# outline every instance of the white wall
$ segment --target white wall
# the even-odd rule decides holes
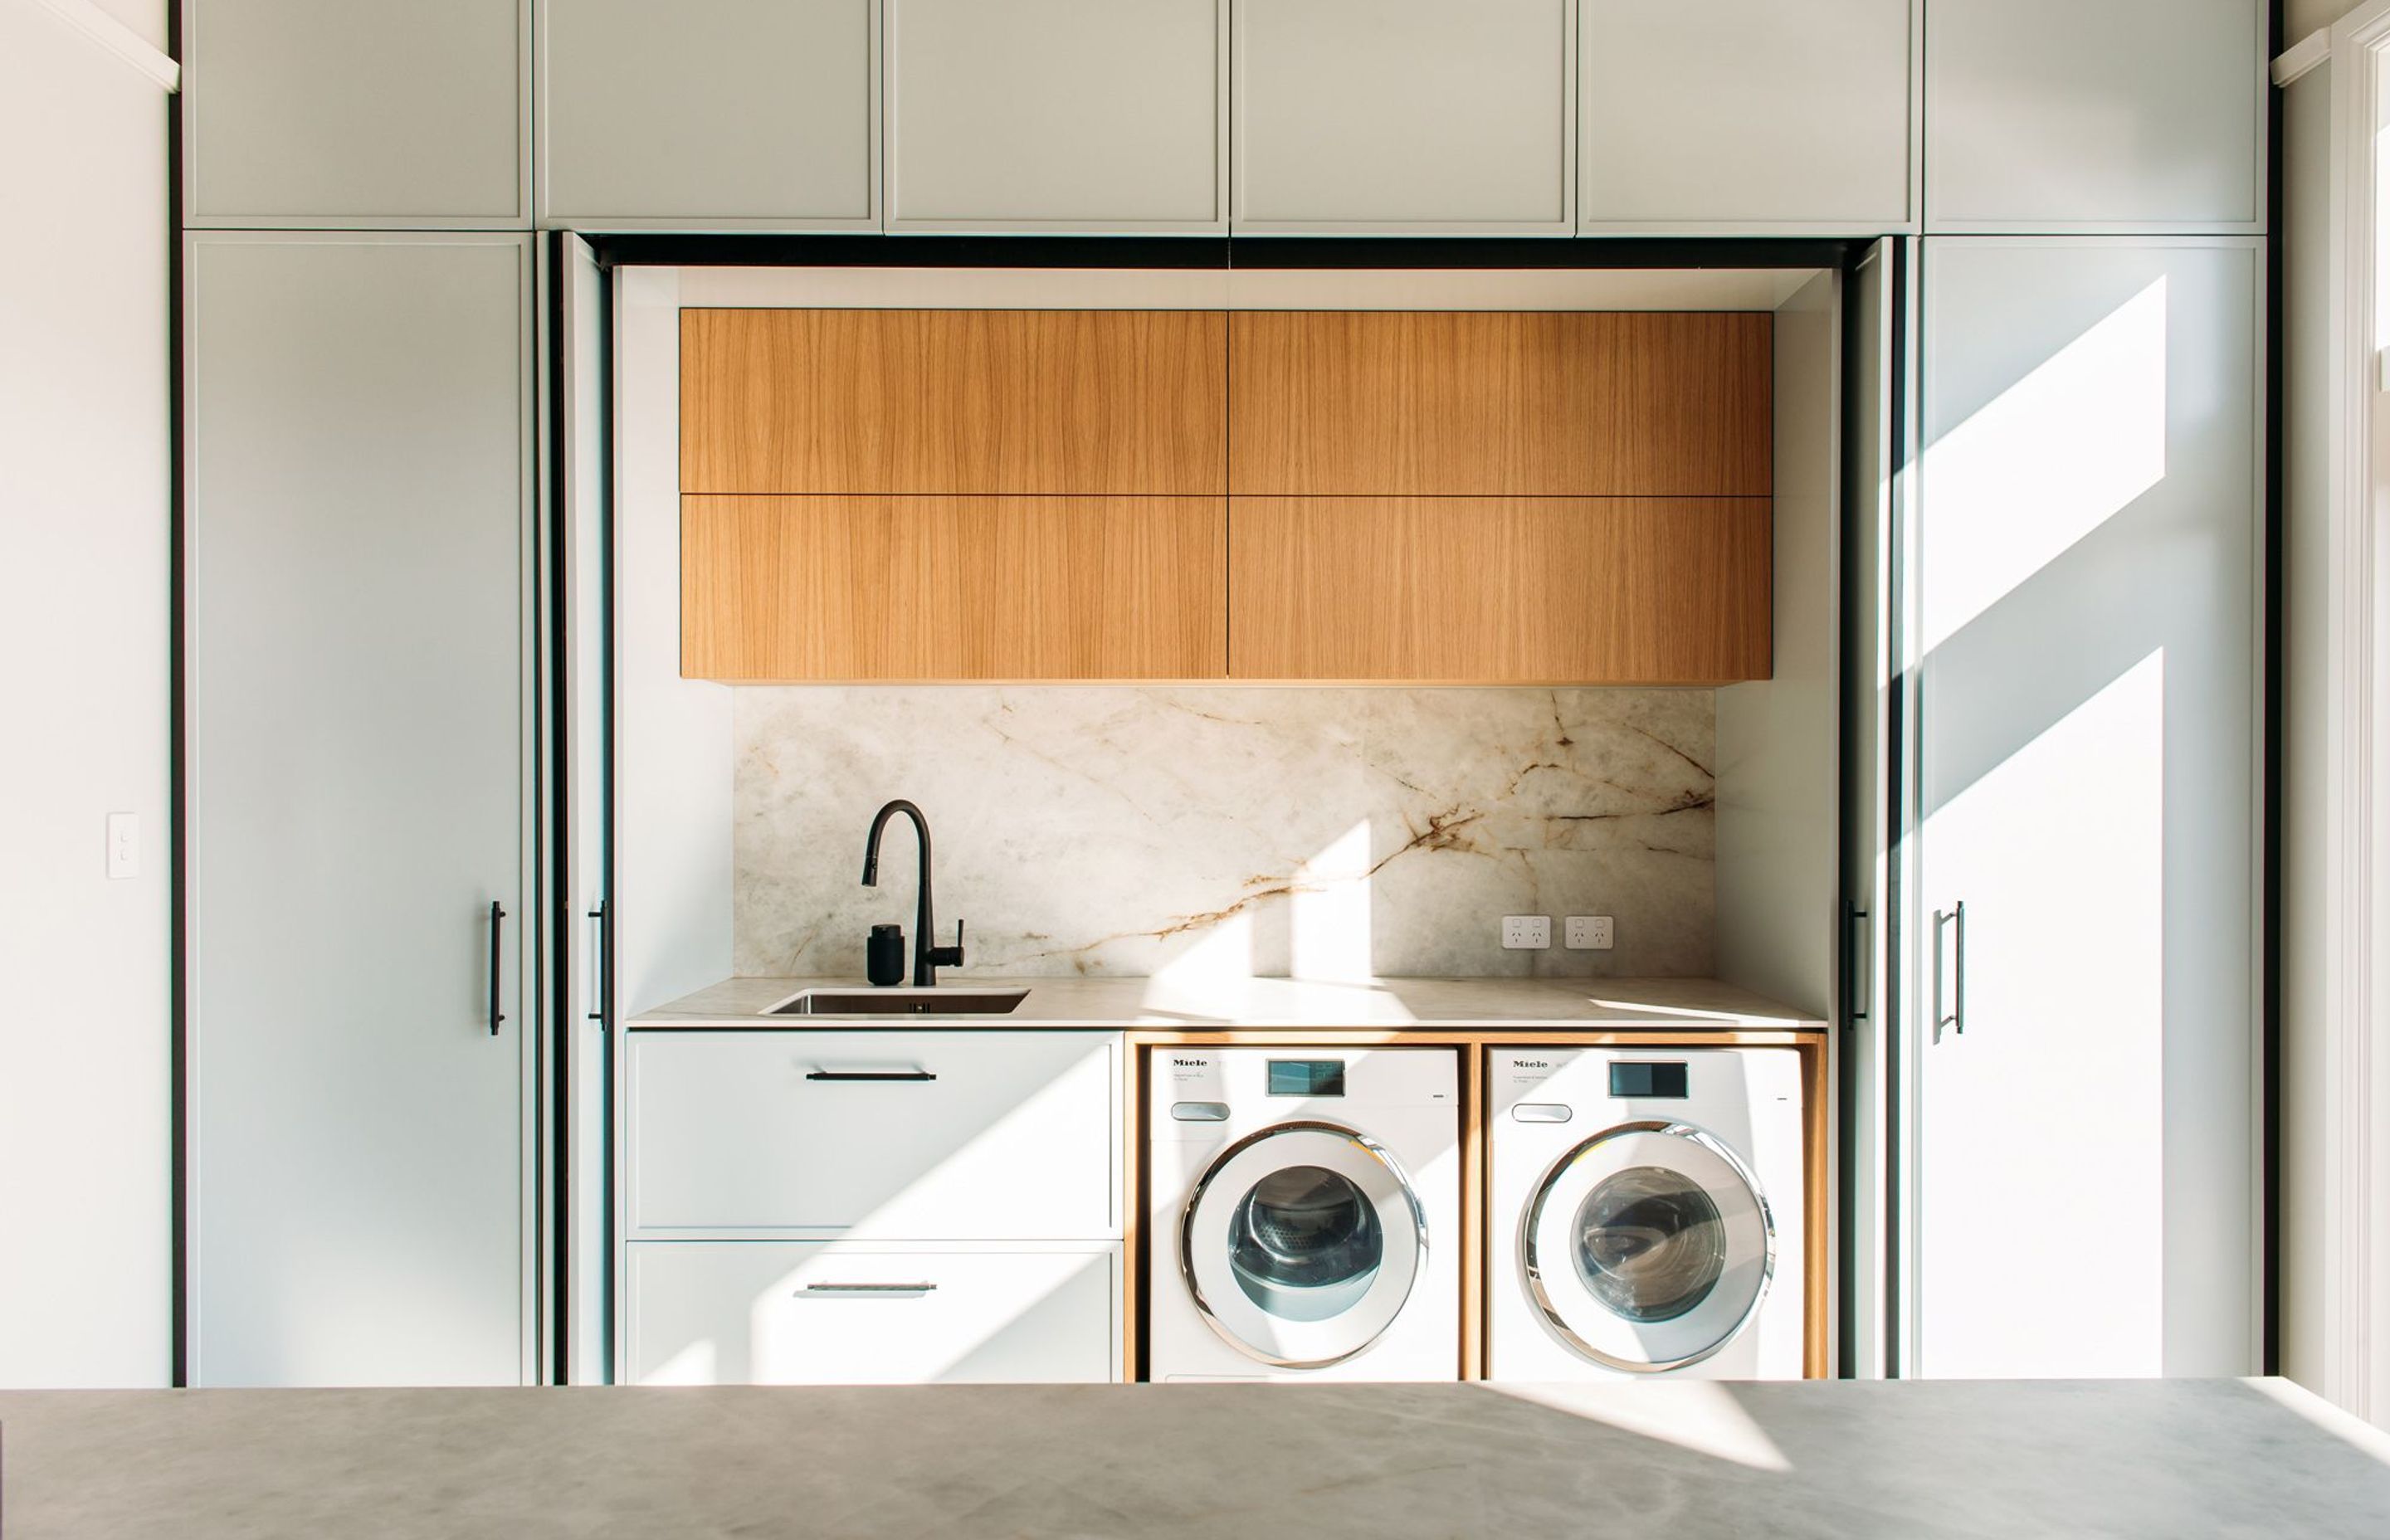
[[[672,268],[618,269],[616,285],[617,535],[615,961],[618,1007],[626,1017],[718,982],[732,973],[732,695],[728,687],[679,676],[678,275]]]
[[[1717,691],[1716,790],[1717,971],[1720,977],[1821,1017],[1832,1014],[1839,922],[1839,760],[1838,481],[1841,327],[1839,276],[1823,273],[1778,308],[1775,334],[1773,676]]]
[[[0,1385],[157,1386],[170,1378],[169,816],[169,525],[167,95],[156,84],[39,6],[0,2],[0,200],[15,235],[0,245]],[[105,817],[127,810],[140,817],[140,875],[115,882],[104,875]],[[112,0],[110,9],[148,37],[163,36],[163,4]]]

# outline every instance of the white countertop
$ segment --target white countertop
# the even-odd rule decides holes
[[[991,978],[950,969],[941,987],[1029,989],[1029,996],[1013,1014],[996,1016],[760,1016],[767,1007],[805,988],[867,989],[854,979],[737,978],[631,1017],[631,1029],[881,1027],[1082,1028],[1104,1026],[1189,1030],[1292,1027],[1377,1032],[1509,1027],[1523,1030],[1823,1030],[1822,1020],[1735,986],[1708,979],[1388,979],[1355,985],[1278,979],[1191,982],[1162,978]]]

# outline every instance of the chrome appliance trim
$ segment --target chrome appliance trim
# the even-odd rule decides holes
[[[1178,1261],[1181,1277],[1201,1316],[1225,1341],[1247,1356],[1274,1367],[1300,1369],[1324,1368],[1347,1361],[1374,1345],[1400,1315],[1429,1261],[1429,1231],[1422,1206],[1407,1174],[1383,1146],[1353,1129],[1322,1121],[1298,1121],[1271,1125],[1238,1139],[1214,1159],[1190,1192],[1179,1224]],[[1409,1277],[1405,1281],[1403,1298],[1382,1326],[1347,1352],[1318,1359],[1297,1360],[1277,1357],[1246,1342],[1218,1318],[1195,1277],[1192,1258],[1194,1217],[1216,1175],[1240,1154],[1265,1140],[1296,1133],[1323,1134],[1344,1140],[1381,1164],[1391,1175],[1409,1212],[1418,1248]]]
[[[1660,1374],[1704,1361],[1735,1341],[1754,1321],[1772,1282],[1776,1264],[1776,1226],[1767,1196],[1748,1164],[1709,1131],[1689,1123],[1650,1120],[1615,1124],[1573,1147],[1546,1172],[1524,1215],[1520,1238],[1523,1273],[1535,1303],[1549,1328],[1585,1357],[1609,1367],[1633,1374]],[[1651,1133],[1688,1141],[1715,1154],[1744,1185],[1756,1206],[1762,1227],[1762,1271],[1757,1290],[1735,1326],[1700,1352],[1671,1360],[1653,1362],[1625,1360],[1591,1346],[1568,1325],[1545,1289],[1535,1237],[1547,1202],[1557,1182],[1596,1146],[1629,1133]]]

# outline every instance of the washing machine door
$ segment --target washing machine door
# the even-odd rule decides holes
[[[1567,1344],[1593,1361],[1627,1372],[1661,1372],[1698,1363],[1722,1348],[1752,1321],[1773,1273],[1775,1232],[1763,1194],[1745,1164],[1714,1136],[1690,1124],[1639,1121],[1614,1126],[1576,1146],[1547,1172],[1523,1219],[1520,1239],[1524,1280],[1547,1325]]]
[[[1423,1211],[1406,1175],[1382,1146],[1350,1129],[1328,1123],[1298,1122],[1271,1126],[1235,1142],[1213,1161],[1190,1196],[1180,1226],[1179,1257],[1183,1280],[1203,1317],[1231,1346],[1264,1364],[1289,1368],[1322,1368],[1356,1355],[1373,1344],[1397,1316],[1428,1259],[1428,1236]]]

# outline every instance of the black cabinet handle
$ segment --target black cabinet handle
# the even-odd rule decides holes
[[[507,917],[500,902],[493,899],[489,907],[490,937],[488,991],[489,1033],[493,1036],[498,1035],[500,1027],[506,1019],[501,1007],[502,978],[502,922]]]
[[[599,1023],[602,1029],[612,1016],[612,978],[610,965],[612,929],[610,900],[601,899],[586,918],[598,922],[597,930],[596,955],[598,975],[594,1009],[586,1013],[587,1019]]]
[[[804,1078],[810,1082],[891,1082],[923,1083],[936,1081],[936,1073],[928,1071],[878,1072],[840,1072],[816,1070],[807,1073]]]

